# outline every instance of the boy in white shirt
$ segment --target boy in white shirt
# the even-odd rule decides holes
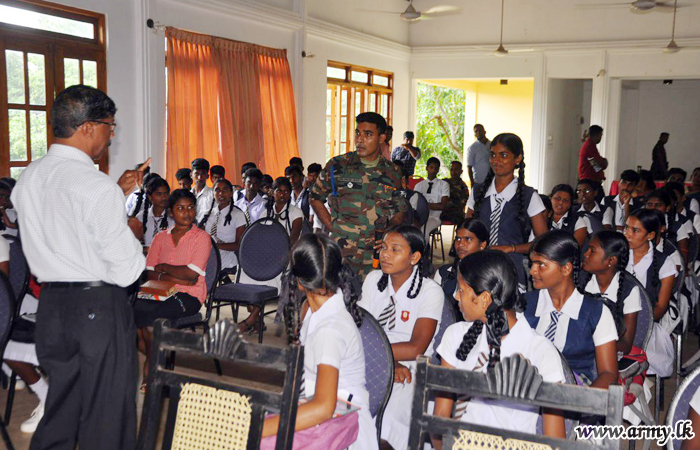
[[[423,194],[428,201],[430,212],[425,231],[426,241],[431,231],[439,227],[441,223],[440,216],[448,201],[450,193],[449,189],[449,185],[446,181],[438,179],[437,175],[440,169],[440,160],[434,157],[428,159],[426,166],[427,179],[420,182],[416,185],[414,190]]]

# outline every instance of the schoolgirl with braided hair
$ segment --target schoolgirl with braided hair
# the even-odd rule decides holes
[[[629,258],[629,244],[621,232],[605,230],[594,234],[583,257],[582,268],[587,274],[591,275],[585,287],[586,291],[595,294],[600,294],[609,302],[608,306],[617,322],[624,321],[624,329],[617,342],[617,351],[627,355],[633,347],[637,324],[638,312],[642,310],[641,294],[631,275],[626,270]]]
[[[529,242],[531,231],[538,237],[547,231],[545,208],[537,192],[525,184],[525,170],[523,143],[517,135],[510,133],[505,133],[497,136],[492,140],[490,150],[490,160],[491,168],[483,184],[478,187],[474,195],[469,198],[467,205],[467,218],[476,217],[486,224],[490,232],[490,247],[510,254],[518,271],[520,290],[524,291],[526,284],[526,274],[523,264],[524,256],[529,250]],[[513,175],[517,168],[518,176]]]
[[[395,375],[393,388],[383,417],[381,437],[396,449],[406,449],[410,422],[410,413],[414,388],[413,378],[417,355],[431,356],[433,352],[434,336],[441,320],[444,303],[444,295],[440,286],[429,277],[429,259],[424,255],[426,244],[422,230],[409,225],[401,225],[390,230],[384,235],[379,256],[381,270],[370,271],[363,284],[361,306],[372,314],[384,329],[391,344],[395,363]]]
[[[170,187],[166,180],[156,176],[156,178],[152,178],[145,184],[143,192],[146,194],[137,201],[131,216],[130,226],[136,238],[139,239],[144,247],[149,248],[156,234],[163,230],[167,230],[170,225],[168,215],[168,200],[170,193]]]
[[[580,246],[584,243],[588,236],[587,222],[574,210],[576,209],[573,204],[575,197],[574,189],[569,184],[559,184],[554,187],[551,192],[550,197],[552,204],[553,215],[548,222],[548,229],[561,229],[567,231],[575,237]]]
[[[378,449],[375,424],[369,411],[369,395],[365,385],[365,358],[359,328],[362,324],[362,314],[357,304],[360,292],[353,285],[354,273],[343,264],[341,250],[337,243],[323,235],[308,234],[301,237],[291,250],[288,298],[285,305],[285,324],[290,341],[300,343],[304,348],[303,395],[311,400],[298,407],[295,430],[301,430],[315,426],[332,418],[339,398],[359,406],[359,430],[357,440],[349,447],[354,450]],[[263,427],[263,437],[276,434],[280,419],[276,416],[265,421]]]
[[[444,265],[437,270],[433,278],[442,287],[446,300],[451,300],[456,310],[458,303],[454,295],[457,285],[457,277],[459,262],[467,256],[476,252],[484,250],[488,246],[489,231],[485,224],[476,218],[465,219],[457,228],[453,244],[456,255],[456,257],[452,263]]]
[[[605,389],[618,378],[616,343],[618,339],[618,331],[612,313],[602,300],[579,289],[580,249],[575,239],[564,230],[552,230],[536,239],[532,246],[530,257],[532,264],[530,272],[535,290],[525,293],[527,304],[524,315],[532,328],[539,334],[550,340],[562,354],[571,368],[583,384],[590,384],[594,387]]]
[[[457,296],[460,310],[465,321],[456,323],[447,328],[438,349],[444,367],[483,372],[492,367],[502,358],[520,354],[534,366],[546,382],[565,382],[565,377],[558,351],[549,340],[539,335],[531,328],[526,320],[518,320],[516,313],[524,310],[524,300],[517,290],[517,273],[513,262],[506,254],[493,250],[485,250],[467,256],[459,263]],[[507,402],[484,401],[478,398],[472,398],[466,411],[459,419],[465,422],[527,433],[535,433],[540,412],[540,407],[513,407]],[[563,417],[547,411],[543,415],[543,431],[547,436],[564,438],[566,434]],[[451,418],[453,399],[437,395],[434,415]]]
[[[292,185],[289,179],[284,177],[278,177],[272,184],[273,201],[268,204],[266,213],[268,217],[274,217],[285,229],[290,236],[290,241],[292,246],[297,241],[301,233],[304,216],[302,210],[293,204],[291,197],[292,189]],[[294,166],[292,168],[298,171],[298,167]]]
[[[688,226],[682,222],[676,221],[675,204],[675,195],[664,189],[658,189],[647,195],[644,207],[647,209],[659,212],[661,219],[661,223],[660,232],[657,238],[657,249],[666,255],[671,257],[679,270],[688,258],[690,237],[692,233]],[[667,242],[671,242],[674,246],[678,248],[678,252],[671,246],[667,245]]]
[[[233,187],[231,182],[224,178],[219,178],[213,186],[214,191],[213,204],[198,225],[212,236],[220,252],[222,273],[231,273],[238,264],[236,253],[239,248],[241,239],[246,227],[246,219],[244,213],[234,205],[233,196]]]

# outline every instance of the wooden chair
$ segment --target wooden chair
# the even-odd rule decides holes
[[[535,368],[518,354],[504,359],[487,373],[449,369],[431,364],[424,355],[418,358],[415,380],[416,385],[412,409],[412,417],[409,438],[409,450],[420,450],[428,433],[443,435],[443,449],[486,449],[497,450],[515,448],[550,449],[591,449],[595,448],[612,449],[619,448],[619,442],[609,440],[597,443],[581,440],[560,439],[472,424],[453,419],[437,417],[427,413],[428,396],[431,390],[506,401],[517,404],[533,405],[578,413],[604,416],[608,425],[622,425],[623,391],[621,386],[612,386],[607,390],[553,383],[545,383]]]
[[[215,323],[207,336],[168,328],[165,318],[155,322],[153,351],[137,446],[139,450],[154,449],[159,432],[164,398],[170,398],[164,433],[163,448],[193,449],[198,448],[236,448],[257,449],[260,445],[263,424],[266,412],[277,412],[281,415],[275,450],[291,449],[303,366],[303,349],[298,344],[281,348],[245,342],[237,329],[237,325],[228,319]],[[168,367],[166,361],[168,354],[173,351],[200,359],[214,359],[236,363],[258,373],[277,373],[281,381],[279,385],[241,377],[222,377],[185,367]]]

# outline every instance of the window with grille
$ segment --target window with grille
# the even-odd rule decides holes
[[[33,161],[44,156],[53,139],[50,125],[50,109],[56,95],[66,87],[77,84],[83,84],[106,90],[106,78],[104,32],[104,15],[36,0],[0,0],[0,176],[11,176],[15,178]],[[108,172],[108,151],[95,164],[104,172]]]
[[[327,98],[326,121],[326,157],[330,158],[354,150],[353,140],[355,127],[355,117],[360,113],[370,111],[380,113],[386,120],[388,125],[392,124],[393,94],[393,73],[336,62],[329,61],[327,69]]]

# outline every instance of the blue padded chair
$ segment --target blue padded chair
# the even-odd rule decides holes
[[[365,357],[365,367],[366,385],[369,395],[369,407],[371,415],[376,419],[377,438],[379,443],[381,436],[381,428],[384,411],[394,383],[394,362],[392,348],[384,331],[377,321],[369,312],[361,308],[363,323],[359,330],[362,340]]]
[[[284,227],[273,218],[265,218],[260,219],[249,226],[244,233],[241,239],[238,256],[239,261],[238,280],[242,269],[248,276],[257,281],[266,281],[271,280],[281,274],[288,264],[289,258],[290,242],[289,237]],[[216,290],[213,300],[217,309],[227,305],[232,305],[234,321],[238,320],[238,309],[240,305],[261,307],[258,326],[258,342],[262,344],[265,312],[265,304],[278,299],[278,289],[265,285],[234,283],[219,286]]]
[[[9,337],[10,332],[15,313],[15,308],[14,295],[11,288],[10,283],[4,273],[0,273],[0,351],[4,355],[4,350]],[[0,432],[8,450],[14,450],[14,448],[6,428],[5,422],[0,417]]]
[[[686,377],[674,396],[668,411],[666,419],[666,424],[673,427],[678,421],[687,419],[690,409],[690,402],[700,386],[700,368],[697,368]],[[682,441],[677,439],[668,441],[667,446],[667,450],[680,450]]]
[[[28,288],[30,273],[26,259],[22,249],[21,241],[17,237],[11,236],[4,236],[10,245],[10,262],[9,282],[15,305],[14,320],[18,319],[20,314],[21,305]],[[5,418],[5,422],[8,426],[10,421],[17,379],[17,374],[12,372],[9,379],[8,394],[6,403]]]
[[[638,347],[646,350],[651,334],[654,321],[653,318],[653,307],[648,294],[645,288],[633,275],[628,273],[626,277],[634,282],[634,283],[639,289],[642,309],[638,314],[636,331],[634,341],[634,345]]]
[[[438,357],[437,350],[441,342],[443,336],[447,328],[458,321],[457,313],[451,303],[451,301],[446,299],[444,302],[439,326],[435,333],[433,349],[433,353],[430,359],[430,363],[437,365],[441,364],[440,358]]]
[[[418,222],[420,227],[425,234],[425,227],[427,223],[429,216],[430,211],[428,202],[424,196],[419,192],[414,192],[413,196],[416,196],[417,200],[417,205],[414,212],[416,218]]]
[[[194,332],[195,326],[202,326],[205,333],[206,333],[211,315],[213,297],[216,289],[216,283],[219,278],[219,274],[221,269],[221,261],[219,251],[217,246],[212,238],[212,246],[205,273],[205,282],[207,290],[207,296],[205,302],[205,313],[203,319],[201,311],[196,314],[178,319],[173,322],[173,328],[191,328]]]

